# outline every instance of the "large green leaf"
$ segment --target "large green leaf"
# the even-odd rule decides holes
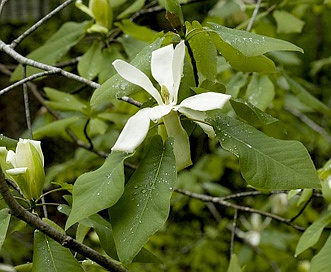
[[[246,99],[252,104],[258,108],[263,111],[268,107],[269,107],[275,95],[274,85],[273,84],[267,75],[262,75],[255,73],[254,73],[249,84],[248,83],[246,94]]]
[[[65,271],[76,272],[84,272],[83,268],[73,256],[70,250],[64,247],[57,242],[50,238],[46,235],[38,230],[36,230],[34,234],[34,248],[33,263],[32,272],[48,271],[49,272],[61,272]],[[49,220],[46,220],[51,226],[64,233],[65,232],[61,229],[54,223]]]
[[[119,23],[115,23],[116,26],[120,28],[123,32],[124,33],[130,35],[135,38],[142,41],[148,42],[152,41],[155,36],[157,32],[149,28],[135,24],[132,20],[126,19],[124,20],[123,20]]]
[[[237,115],[237,116],[246,121],[251,125],[255,127],[260,128],[266,126],[272,126],[281,130],[285,133],[285,129],[284,126],[281,122],[281,121],[266,113],[262,111],[258,108],[248,102],[241,99],[237,99],[233,98],[230,101],[230,102]]]
[[[244,55],[241,51],[237,49],[225,41],[220,36],[215,33],[210,33],[210,35],[213,40],[215,44],[217,49],[222,55],[229,63],[231,67],[239,71],[246,72],[255,72],[272,73],[276,72],[275,64],[272,60],[263,55],[251,56]]]
[[[194,21],[192,25],[187,22],[186,21],[187,39],[191,48],[198,71],[210,81],[215,81],[217,70],[217,51],[213,42],[208,33],[198,22]]]
[[[331,234],[323,246],[323,247],[319,252],[318,254],[314,256],[311,262],[310,270],[308,271],[313,272],[322,272],[329,271],[331,266],[331,257],[330,259],[331,253]]]
[[[285,11],[281,11],[277,10],[273,12],[273,17],[275,18],[277,25],[277,33],[301,33],[305,22],[299,19],[295,16],[292,14]]]
[[[306,149],[300,142],[294,141],[280,140],[272,138],[257,130],[253,127],[228,116],[218,113],[216,113],[210,120],[215,130],[217,137],[223,148],[231,152],[239,158],[242,174],[247,183],[256,188],[263,189],[285,189],[320,188],[320,183],[315,168]]]
[[[148,150],[139,167],[133,174],[125,188],[125,192],[121,198],[109,211],[117,251],[120,261],[126,264],[131,263],[133,259],[152,235],[164,224],[168,216],[170,207],[170,199],[176,179],[176,164],[173,152],[173,139],[168,138],[163,146],[161,137],[157,136],[153,138]]]
[[[322,216],[311,225],[307,228],[300,238],[296,248],[295,256],[297,256],[304,251],[310,247],[314,246],[318,241],[321,235],[323,230],[331,221],[331,213],[328,212]]]
[[[50,65],[54,65],[58,61],[82,38],[85,32],[86,27],[90,22],[85,21],[80,23],[72,22],[68,22],[62,25],[62,27],[43,45],[26,56],[27,58],[46,64]],[[11,80],[14,81],[18,80],[22,78],[22,67],[20,64],[15,70],[11,77]],[[28,66],[27,69],[27,76],[34,74],[41,71],[40,69]]]
[[[234,29],[228,28],[214,23],[210,23],[210,28],[216,32],[222,39],[224,41],[241,52],[243,55],[252,57],[262,55],[268,52],[284,50],[289,51],[294,51],[303,52],[303,50],[297,46],[289,42],[282,40],[274,38],[268,37],[245,31]]]
[[[123,163],[124,159],[132,155],[130,154],[119,152],[112,152],[101,167],[94,171],[86,173],[78,177],[74,185],[73,192],[73,203],[72,210],[66,223],[66,230],[75,223],[115,204],[119,200],[123,193],[124,189],[124,167]]]
[[[103,61],[107,61],[108,60],[103,60],[102,52],[102,48],[100,42],[96,40],[95,40],[90,47],[84,54],[78,63],[78,71],[81,76],[91,80],[95,78],[101,70],[102,65]]]
[[[83,110],[87,108],[87,103],[81,99],[78,98],[78,97],[71,94],[56,90],[56,89],[45,87],[44,90],[50,101],[45,102],[54,110],[65,111],[78,111],[83,112]]]
[[[5,208],[5,209],[0,210],[0,250],[1,248],[3,243],[6,237],[7,230],[9,225],[10,217],[9,209]]]
[[[90,101],[92,107],[96,107],[112,100],[135,92],[141,89],[141,88],[131,83],[124,79],[118,74],[116,74],[109,79],[105,82],[97,89],[96,89],[91,98],[91,103]],[[135,57],[131,63],[133,65],[150,77],[151,75],[150,70],[150,66],[151,52],[159,48],[162,42],[162,39],[158,39],[153,43],[146,47]]]
[[[74,123],[79,122],[77,121],[82,120],[82,118],[78,116],[72,116],[67,118],[58,120],[43,126],[34,131],[33,134],[35,139],[41,139],[45,137],[57,137],[57,136],[66,134],[66,129],[71,125]]]

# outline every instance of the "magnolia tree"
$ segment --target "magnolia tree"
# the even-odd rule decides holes
[[[27,131],[17,140],[6,134],[0,136],[1,193],[2,197],[0,215],[0,246],[6,271],[137,271],[244,271],[266,271],[326,271],[331,264],[331,239],[325,229],[331,220],[327,205],[331,201],[330,166],[327,155],[313,162],[308,151],[330,150],[330,137],[327,132],[328,120],[321,123],[318,115],[330,116],[330,110],[324,103],[331,96],[320,94],[320,101],[309,92],[316,89],[306,81],[300,67],[303,49],[294,43],[293,33],[302,33],[305,15],[312,11],[317,16],[330,11],[330,0],[307,3],[284,1],[126,1],[92,0],[88,2],[67,0],[12,41],[0,40],[0,51],[19,62],[13,70],[1,64],[2,71],[10,77],[11,83],[0,91],[1,99],[6,100],[8,92],[17,92],[20,85],[23,89]],[[35,31],[42,28],[66,8],[75,13],[81,13],[82,21],[65,22],[42,44],[26,56],[21,54],[18,45]],[[18,231],[33,238],[32,254],[15,261],[8,253]],[[72,149],[58,151],[56,162],[44,163],[44,158],[50,157],[53,145],[44,148],[43,140],[58,139],[71,143]],[[311,75],[317,75],[330,61],[326,58],[314,63]],[[35,116],[30,113],[30,100],[38,101],[40,109]],[[1,1],[0,13],[7,2]],[[318,139],[318,143],[311,144],[311,138]]]

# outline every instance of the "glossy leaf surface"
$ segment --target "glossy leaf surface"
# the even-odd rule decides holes
[[[242,174],[247,183],[255,188],[272,190],[279,189],[320,188],[320,183],[314,166],[306,149],[300,142],[280,140],[269,137],[249,125],[222,114],[216,114],[210,120],[215,130],[217,137],[223,148],[229,151],[239,158]]]
[[[176,179],[176,167],[175,158],[173,152],[173,140],[169,139],[162,145],[161,136],[157,136],[152,139],[149,149],[139,167],[132,176],[125,188],[125,192],[119,201],[109,211],[111,223],[113,227],[114,237],[118,255],[121,262],[125,264],[129,264],[149,239],[165,222],[168,216],[170,207],[170,199]]]
[[[66,224],[66,230],[75,223],[115,204],[119,199],[123,193],[124,189],[124,169],[123,160],[132,155],[120,152],[112,152],[101,167],[94,171],[86,173],[78,177],[74,185],[73,194],[73,203],[72,210]]]

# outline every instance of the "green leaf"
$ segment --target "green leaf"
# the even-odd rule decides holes
[[[3,135],[4,134],[0,134],[0,146],[6,147],[8,149],[15,149],[18,141],[14,139],[12,139]]]
[[[242,270],[237,255],[233,254],[232,253],[228,269],[227,268],[227,272],[241,272]]]
[[[71,271],[72,272],[84,272],[83,268],[73,256],[70,249],[64,247],[57,242],[38,230],[35,230],[34,235],[34,248],[33,263],[32,272],[46,271],[53,272]],[[43,220],[52,227],[63,233],[64,232],[60,227],[50,220],[44,218]]]
[[[95,40],[90,47],[84,54],[78,63],[78,71],[81,76],[86,78],[90,80],[94,79],[99,73],[101,69],[103,61],[102,51],[101,46],[99,41]]]
[[[282,40],[264,36],[249,32],[235,29],[228,28],[214,23],[210,23],[211,29],[215,31],[222,39],[224,41],[242,53],[243,55],[252,57],[262,55],[268,52],[275,51],[297,51],[303,53],[303,50],[297,46],[289,42]]]
[[[288,83],[290,87],[290,91],[293,92],[300,101],[312,109],[321,113],[331,116],[331,112],[330,108],[311,94],[301,85],[295,81],[295,80],[288,76],[285,76]]]
[[[297,256],[307,249],[315,245],[318,241],[321,235],[323,230],[331,221],[331,213],[328,212],[322,216],[317,220],[310,225],[301,236],[296,248],[295,256]]]
[[[55,110],[64,111],[76,111],[83,112],[83,110],[87,108],[87,103],[81,99],[71,94],[56,90],[56,89],[45,87],[44,90],[46,94],[46,96],[52,101],[49,101],[45,102]]]
[[[81,117],[76,116],[72,116],[67,118],[52,122],[52,123],[43,126],[33,132],[34,138],[37,139],[41,139],[45,137],[57,137],[64,134],[66,129],[71,125],[79,120],[81,120]]]
[[[118,74],[116,74],[100,86],[93,94],[90,102],[92,107],[97,107],[102,104],[113,99],[119,98],[126,95],[129,95],[141,89],[141,88],[131,83],[124,79]],[[158,39],[153,43],[146,47],[135,57],[131,63],[133,65],[143,72],[149,77],[151,76],[150,67],[150,60],[152,51],[158,49],[161,45],[163,39]]]
[[[240,90],[246,83],[248,78],[248,74],[246,73],[238,72],[233,76],[227,84],[226,87],[226,93],[229,94],[234,98],[238,97]]]
[[[50,65],[54,65],[58,61],[82,38],[85,32],[85,28],[90,22],[85,21],[80,23],[72,22],[68,22],[62,25],[60,29],[49,39],[47,40],[45,44],[35,50],[26,56],[28,58],[42,63]],[[21,80],[22,76],[22,66],[18,65],[11,77],[11,81]],[[28,66],[27,65],[26,75],[29,76],[36,73],[41,71],[40,69]]]
[[[176,15],[176,16],[179,20],[179,24],[184,25],[184,18],[182,10],[178,0],[159,0],[159,4],[164,7],[165,7],[166,11],[172,14]],[[170,21],[170,23],[173,27],[178,24],[177,23],[175,18],[171,18]],[[168,19],[169,21],[169,18]]]
[[[247,183],[255,188],[276,190],[277,189],[320,188],[320,183],[315,168],[307,151],[301,143],[296,141],[279,140],[268,136],[249,125],[222,114],[217,113],[209,120],[215,129],[216,135],[223,148],[238,156],[242,174]]]
[[[241,99],[237,99],[231,98],[230,102],[237,115],[237,116],[246,121],[251,125],[255,127],[260,128],[266,126],[273,126],[282,130],[285,132],[285,130],[284,126],[281,122],[281,121],[266,113],[262,111],[258,108],[248,102]]]
[[[152,235],[164,224],[168,216],[170,207],[170,200],[176,179],[176,167],[175,158],[173,152],[173,140],[168,138],[163,147],[161,137],[157,136],[153,138],[149,148],[139,167],[133,174],[125,188],[125,192],[119,201],[109,211],[111,223],[113,227],[114,237],[118,255],[121,262],[125,264],[131,263],[133,259]]]
[[[213,42],[208,32],[195,20],[192,25],[186,22],[186,26],[187,32],[186,37],[192,50],[195,62],[197,66],[198,71],[210,81],[215,81],[217,70],[217,51]]]
[[[145,4],[145,0],[137,0],[133,1],[130,2],[134,2],[131,5],[120,14],[117,17],[117,19],[122,19],[126,17],[131,14],[136,12],[143,8],[144,4]]]
[[[108,47],[102,49],[102,59],[104,60],[102,63],[100,72],[98,76],[98,80],[101,85],[103,83],[116,73],[116,71],[111,63],[117,59],[121,59],[122,57],[121,53],[120,52],[119,45],[113,44]]]
[[[273,17],[275,18],[277,25],[277,33],[287,33],[285,34],[294,33],[301,33],[305,22],[299,19],[295,16],[292,14],[285,11],[281,11],[277,10],[273,12]]]
[[[9,209],[5,208],[0,210],[0,250],[6,237],[7,230],[9,225],[10,218],[11,216],[9,212]]]
[[[276,71],[275,65],[273,61],[263,55],[253,56],[247,56],[231,45],[223,40],[220,36],[215,33],[210,33],[210,37],[211,36],[215,44],[217,49],[233,68],[239,71],[246,72],[256,72],[271,73],[275,73]]]
[[[123,194],[124,188],[124,167],[123,163],[124,159],[132,155],[130,154],[119,152],[112,152],[101,167],[94,171],[86,173],[78,177],[74,185],[73,192],[73,203],[72,210],[66,223],[66,230],[75,223],[115,204]]]
[[[128,19],[124,19],[126,20],[123,20],[119,23],[115,23],[115,25],[119,27],[124,33],[129,35],[139,40],[146,41],[144,42],[148,42],[152,41],[155,36],[157,32],[156,32],[151,29],[144,26],[140,26],[136,24],[130,20]]]
[[[330,270],[331,262],[331,257],[330,259],[331,253],[331,234],[323,246],[323,247],[319,252],[318,254],[314,256],[311,262],[310,267],[310,272],[323,272],[328,271]]]
[[[275,95],[274,85],[273,84],[267,75],[260,75],[256,73],[254,73],[249,84],[248,85],[246,93],[246,99],[253,105],[263,111],[270,106],[271,103]]]

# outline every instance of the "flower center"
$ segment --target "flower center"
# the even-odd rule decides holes
[[[165,104],[167,105],[171,102],[169,101],[170,99],[170,94],[166,86],[164,85],[162,85],[161,88],[161,95],[163,99]]]

